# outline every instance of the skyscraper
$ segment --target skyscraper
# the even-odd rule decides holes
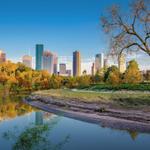
[[[66,73],[66,64],[62,63],[63,64],[59,64],[59,74],[61,75],[65,75]]]
[[[109,66],[108,63],[108,59],[106,57],[104,60],[104,67],[106,70]]]
[[[47,70],[50,74],[53,74],[54,68],[53,70],[54,64],[54,57],[53,53],[52,53],[49,51],[44,51],[42,61],[43,59],[43,64],[42,62],[43,65],[42,66],[43,70]]]
[[[73,51],[73,76],[80,76],[81,74],[81,59],[80,52],[79,51],[75,51],[74,53]]]
[[[37,44],[36,47],[36,70],[42,70],[42,57],[43,59],[42,55],[43,57],[44,45],[42,44]]]
[[[93,62],[91,69],[91,74],[92,76],[95,75],[95,64]]]
[[[104,66],[104,54],[102,52],[101,54],[97,54],[95,57],[95,68],[96,72],[103,68]]]
[[[120,72],[123,73],[125,72],[126,68],[126,64],[125,55],[124,54],[120,54],[122,55],[118,57],[118,67]]]
[[[54,72],[53,70],[54,74],[56,74],[58,73],[57,65],[58,67],[58,56],[56,54],[52,54],[54,55],[54,67],[53,65]]]
[[[71,76],[71,71],[72,70],[68,69],[67,68],[66,73],[68,76]]]
[[[6,62],[6,55],[1,49],[0,51],[0,63],[2,63]]]
[[[27,66],[28,67],[32,68],[32,56],[26,55],[25,54],[22,58],[22,60],[23,64]]]

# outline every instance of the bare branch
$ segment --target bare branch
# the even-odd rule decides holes
[[[142,51],[143,51],[150,55],[150,46],[148,42],[149,42],[150,36],[150,0],[134,0],[134,4],[133,2],[132,5],[130,5],[131,10],[129,14],[125,14],[127,15],[121,13],[119,8],[117,5],[113,5],[109,11],[107,17],[106,16],[102,18],[102,23],[104,30],[112,36],[112,40],[111,45],[113,50],[119,53],[122,53],[123,50],[131,49],[134,45],[135,46]],[[128,20],[125,19],[127,16]]]

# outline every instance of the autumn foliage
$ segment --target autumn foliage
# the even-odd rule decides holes
[[[138,83],[142,81],[142,76],[139,70],[137,62],[133,60],[129,62],[129,65],[125,73],[123,74],[120,73],[118,67],[114,66],[109,67],[109,68],[102,73],[103,72],[98,72],[94,75],[93,76],[85,74],[79,77],[65,77],[57,75],[50,75],[47,71],[43,70],[41,71],[37,71],[27,67],[21,63],[17,63],[17,64],[11,62],[7,62],[2,64],[0,64],[0,83],[8,93],[11,92],[18,92],[24,90],[30,91],[35,90],[47,89],[68,88],[88,87],[92,84],[98,84],[100,83],[112,85],[116,85],[124,83],[134,84]]]

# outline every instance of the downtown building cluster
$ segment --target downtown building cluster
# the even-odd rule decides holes
[[[81,53],[78,51],[74,51],[72,57],[72,69],[67,69],[67,67],[66,63],[62,62],[58,64],[58,55],[48,50],[44,50],[44,45],[42,44],[36,44],[35,49],[35,69],[38,70],[45,70],[49,72],[50,74],[54,74],[64,76],[80,76],[87,73],[87,70],[82,71],[85,73],[82,73],[81,70],[81,63],[82,65],[81,58]],[[92,64],[92,66],[87,66],[90,68],[91,72],[90,74],[93,75],[106,69],[110,66],[108,57],[103,54],[104,53],[100,53],[95,55],[95,58]],[[121,73],[124,73],[128,65],[127,61],[126,63],[126,58],[124,54],[122,54],[118,59],[118,67]],[[22,63],[28,67],[33,68],[33,60],[32,56],[28,55],[24,55],[22,58]],[[6,53],[4,53],[1,49],[0,52],[0,64],[7,61],[6,57]]]
[[[73,52],[72,61],[72,70],[68,70],[67,67],[68,66],[64,63],[60,63],[59,66],[59,72],[57,68],[58,64],[58,56],[55,54],[49,51],[44,51],[44,45],[42,44],[37,44],[36,47],[36,70],[46,70],[51,74],[58,74],[64,76],[71,76],[71,75],[76,76],[80,76],[83,74],[88,71],[85,70],[84,73],[81,72],[81,55],[79,51],[75,51]],[[92,64],[91,69],[91,74],[94,75],[101,70],[105,68],[107,69],[109,66],[108,62],[108,58],[104,56],[103,52],[95,55],[95,60]],[[126,62],[125,57],[126,56],[122,55],[121,56],[118,60],[118,66],[121,73],[125,72],[126,68]]]
[[[66,68],[66,64],[62,63],[59,64],[59,72],[58,69],[58,58],[57,54],[54,53],[47,50],[45,52],[44,47],[44,45],[42,44],[37,44],[35,49],[36,53],[36,59],[35,57],[36,63],[35,69],[38,70],[45,70],[49,72],[51,74],[57,74],[65,76],[71,76],[71,70],[67,70]]]

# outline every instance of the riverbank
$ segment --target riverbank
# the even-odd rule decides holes
[[[66,116],[76,118],[82,120],[99,123],[103,126],[110,127],[118,129],[129,130],[143,132],[150,132],[150,102],[149,96],[150,98],[150,92],[136,92],[138,93],[124,91],[116,92],[93,92],[79,91],[73,90],[75,91],[67,90],[47,90],[45,91],[41,91],[35,92],[25,100],[25,101],[31,105],[41,109],[47,111],[55,113],[61,113]],[[138,99],[135,98],[142,98]],[[135,104],[136,101],[136,106]]]

